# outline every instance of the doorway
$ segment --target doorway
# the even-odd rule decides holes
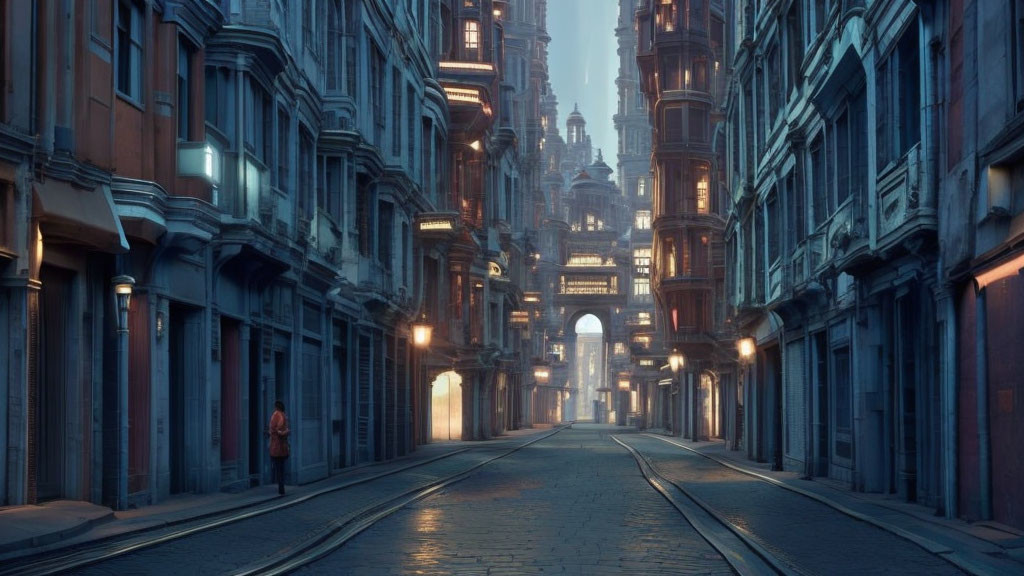
[[[897,337],[896,341],[898,398],[897,397],[898,463],[898,471],[896,481],[897,492],[908,502],[915,502],[917,498],[917,388],[917,357],[916,350],[919,340],[915,314],[914,303],[911,297],[905,296],[897,300]]]
[[[433,382],[431,388],[431,441],[438,442],[462,439],[462,377],[454,371],[449,371],[439,375]]]
[[[72,287],[75,273],[43,264],[40,271],[41,285],[38,327],[39,332],[38,375],[36,390],[34,428],[34,449],[36,492],[36,502],[42,502],[65,497],[67,414],[67,402],[71,356],[68,343],[73,292]]]
[[[814,475],[824,477],[829,475],[829,445],[830,424],[828,362],[828,349],[825,331],[814,334],[815,362],[815,427],[814,438],[815,450]]]
[[[199,406],[199,384],[202,380],[199,351],[202,347],[201,312],[188,306],[172,303],[169,307],[168,332],[168,419],[167,434],[169,450],[170,493],[175,494],[194,491],[197,481],[192,470],[198,471],[198,456],[192,448],[198,437],[195,426],[189,426],[189,416],[196,417]]]
[[[249,347],[248,417],[249,425],[248,431],[249,435],[248,443],[249,449],[248,459],[249,463],[248,472],[250,486],[259,485],[259,478],[262,465],[262,457],[268,441],[264,431],[266,423],[262,422],[262,388],[260,384],[262,379],[261,332],[257,329],[253,329],[250,334]]]
[[[613,405],[611,401],[611,391],[606,382],[606,357],[604,327],[600,319],[593,314],[586,314],[575,321],[574,332],[576,336],[573,359],[573,377],[577,390],[575,396],[575,405],[567,406],[567,415],[572,419],[584,419],[584,415],[591,415],[595,423],[608,422]]]

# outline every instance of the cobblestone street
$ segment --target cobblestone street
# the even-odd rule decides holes
[[[474,476],[383,521],[322,562],[313,565],[302,573],[397,574],[709,574],[732,573],[728,563],[691,528],[676,510],[647,484],[630,455],[608,437],[610,433],[622,430],[607,426],[579,424],[486,467]]]
[[[178,520],[126,518],[86,533],[80,540],[41,558],[0,557],[0,575],[15,574],[341,574],[364,575],[432,574],[496,575],[527,574],[821,574],[928,574],[1020,574],[1020,564],[958,528],[942,530],[937,522],[924,527],[914,518],[837,493],[819,484],[729,463],[713,442],[701,444],[608,424],[576,423],[551,429],[522,430],[491,441],[435,444],[408,458],[355,469],[332,480],[294,489],[284,498],[269,496],[223,511],[181,510]]]

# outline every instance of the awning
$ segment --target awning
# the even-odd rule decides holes
[[[39,219],[44,241],[60,241],[81,244],[109,253],[124,253],[130,249],[119,219],[116,215],[115,207],[109,186],[101,185],[91,189],[74,187],[69,183],[49,178],[45,183],[34,183],[34,215]]]

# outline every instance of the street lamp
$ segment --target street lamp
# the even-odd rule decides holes
[[[737,348],[741,362],[748,363],[752,360],[756,348],[754,339],[749,337],[748,337],[737,340]]]
[[[668,357],[669,366],[673,373],[673,377],[671,381],[674,389],[676,382],[676,377],[685,364],[685,356],[680,352],[674,348],[672,352]],[[673,433],[682,434],[681,423],[682,425],[681,417],[682,405],[677,409],[673,398],[676,393],[675,391],[670,391],[671,412],[673,424]],[[675,422],[678,415],[679,423]]]
[[[741,406],[746,368],[751,364],[754,359],[756,348],[756,344],[754,339],[750,337],[738,339],[736,344],[739,358],[740,367],[737,387],[734,434],[732,450],[739,450],[740,437],[742,433],[741,426],[742,419],[741,410]]]
[[[414,349],[416,384],[414,388],[413,404],[414,436],[420,436],[419,441],[426,442],[427,430],[421,430],[423,424],[419,423],[421,406],[425,405],[427,394],[425,387],[424,365],[422,355],[431,344],[433,327],[429,322],[424,311],[418,320],[410,325]],[[424,422],[426,422],[424,413]]]
[[[116,351],[118,363],[117,377],[118,389],[117,419],[118,423],[118,479],[115,509],[120,510],[127,509],[128,488],[129,432],[128,401],[129,339],[128,316],[129,306],[135,280],[131,276],[119,275],[112,279],[113,291],[116,305],[117,343]]]
[[[422,313],[419,320],[411,324],[414,346],[421,349],[429,347],[432,337],[433,326],[429,324],[425,313]]]
[[[130,304],[130,301],[135,281],[133,277],[125,275],[120,275],[112,278],[115,300],[118,309],[117,324],[117,328],[119,332],[123,330],[127,332],[127,316]]]
[[[675,348],[668,358],[669,364],[671,369],[674,374],[678,372],[685,364],[685,356]]]
[[[627,373],[621,374],[617,384],[619,393],[618,406],[618,426],[624,426],[627,424],[627,417],[630,409],[629,400],[631,383]]]

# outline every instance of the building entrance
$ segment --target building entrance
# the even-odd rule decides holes
[[[441,374],[434,380],[431,386],[431,440],[435,442],[443,441],[458,440],[462,439],[462,377],[454,371],[450,371]]]
[[[67,421],[68,372],[71,361],[71,355],[68,349],[72,292],[73,273],[64,269],[43,265],[40,272],[42,287],[40,295],[38,373],[34,425],[34,448],[36,492],[36,501],[41,502],[65,497],[65,475]]]

